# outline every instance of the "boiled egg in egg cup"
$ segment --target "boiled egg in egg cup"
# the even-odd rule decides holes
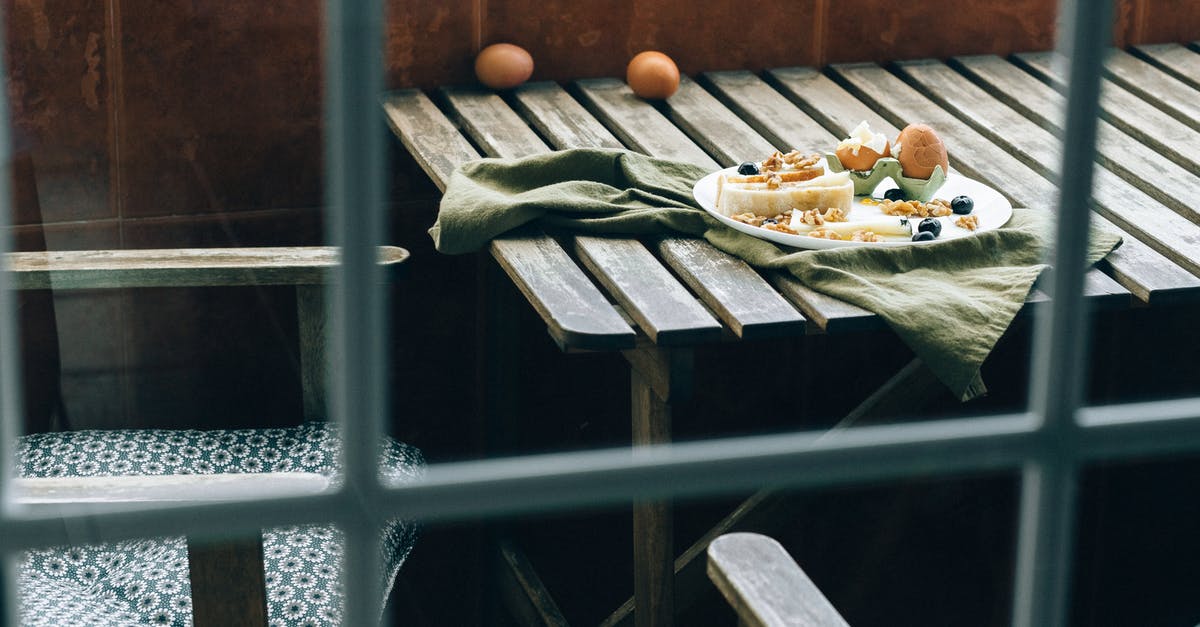
[[[856,195],[871,195],[884,179],[891,178],[902,191],[907,199],[928,202],[945,181],[948,169],[948,162],[944,145],[931,128],[922,124],[913,124],[902,130],[895,143],[889,143],[882,133],[873,133],[865,120],[851,132],[849,137],[839,142],[836,152],[825,154],[830,172],[849,171]]]

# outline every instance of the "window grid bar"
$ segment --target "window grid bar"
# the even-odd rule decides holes
[[[481,516],[522,514],[570,507],[621,503],[640,498],[719,494],[767,487],[814,488],[916,476],[946,476],[972,473],[1018,471],[1038,443],[1032,416],[1019,414],[996,417],[955,419],[918,424],[857,427],[832,433],[811,432],[714,440],[647,447],[634,456],[628,448],[432,465],[423,480],[393,487],[379,495],[376,510],[380,515],[428,520],[457,520]],[[8,523],[0,537],[0,549],[9,550],[167,534],[248,531],[258,528],[333,520],[340,524],[360,514],[353,493],[338,492],[301,498],[146,509],[130,505],[99,506],[92,504],[30,510]],[[1077,448],[1079,462],[1141,457],[1171,448],[1173,440],[1200,441],[1200,415],[1185,419],[1173,417],[1153,427],[1159,427],[1157,445],[1139,449],[1090,450],[1087,445]],[[1101,443],[1127,439],[1128,424],[1088,426],[1083,431]]]
[[[344,623],[350,625],[368,625],[380,621],[375,608],[384,594],[378,576],[382,569],[379,540],[381,532],[371,524],[382,520],[375,510],[380,490],[378,452],[386,410],[384,380],[384,347],[388,345],[384,316],[386,295],[376,257],[383,230],[383,125],[375,109],[382,90],[382,32],[383,6],[381,0],[328,0],[325,4],[326,139],[329,223],[332,227],[333,242],[343,253],[332,286],[332,358],[327,365],[333,389],[332,418],[339,424],[343,442],[342,465],[348,499],[356,516],[345,517],[340,525],[347,541],[343,557]]]
[[[335,287],[332,373],[340,373],[334,383],[333,416],[343,428],[347,491],[287,500],[221,504],[90,515],[55,515],[56,527],[102,531],[110,524],[118,536],[226,530],[232,512],[238,529],[297,520],[371,521],[382,515],[411,514],[418,517],[460,516],[542,510],[548,507],[624,500],[641,495],[698,494],[733,488],[735,482],[712,470],[734,468],[739,487],[762,486],[764,476],[779,484],[821,486],[868,478],[889,478],[915,473],[946,474],[1026,465],[1021,515],[1036,519],[1022,525],[1017,588],[1031,591],[1023,625],[1061,625],[1066,589],[1037,597],[1050,573],[1036,567],[1045,539],[1065,536],[1069,541],[1075,465],[1079,460],[1200,448],[1199,399],[1078,410],[1078,357],[1087,342],[1067,320],[1082,320],[1081,277],[1062,278],[1071,264],[1059,264],[1057,295],[1049,323],[1039,323],[1037,359],[1047,364],[1040,371],[1068,377],[1073,395],[1059,404],[1050,388],[1041,389],[1033,407],[1052,430],[1038,433],[1023,414],[1007,417],[1022,426],[1001,428],[987,419],[963,419],[979,429],[963,429],[955,443],[918,425],[847,429],[834,436],[821,433],[823,447],[811,443],[812,433],[770,437],[793,448],[787,459],[764,455],[760,442],[752,450],[739,448],[738,438],[641,450],[636,460],[615,451],[562,455],[572,468],[561,468],[543,456],[436,466],[425,481],[381,491],[376,470],[377,444],[386,412],[382,349],[384,290],[378,289],[373,238],[382,232],[382,134],[373,107],[380,85],[378,21],[383,12],[378,0],[342,3],[332,0],[327,5],[327,94],[330,153],[328,175],[332,191],[329,214],[344,255]],[[10,512],[7,496],[19,406],[15,350],[0,351],[0,548],[7,552],[40,545],[48,536],[46,523]],[[351,547],[347,553],[347,610],[366,623],[378,618],[364,609],[378,601],[360,583],[376,579],[370,563],[379,559],[369,525],[345,525]],[[1057,251],[1081,256],[1082,228],[1066,229],[1067,222],[1088,219],[1068,209],[1068,203],[1085,204],[1089,194],[1067,194],[1065,181]],[[1072,81],[1066,145],[1093,145],[1096,92],[1083,99],[1088,140],[1080,144],[1070,125],[1081,120],[1075,107],[1087,90]],[[1068,0],[1075,21],[1066,24],[1073,34],[1106,30],[1112,2],[1104,2],[1103,18]],[[0,279],[0,344],[17,347],[11,292],[3,288],[8,274]],[[1089,47],[1076,39],[1073,72],[1098,73],[1102,37]],[[11,214],[7,177],[0,177],[0,253],[10,250],[5,222]],[[0,161],[11,164],[7,98],[0,98]],[[4,619],[15,625],[15,590],[11,576],[5,580]],[[487,501],[468,502],[463,495],[502,483],[513,490],[489,490]],[[564,500],[537,499],[534,491],[548,486],[563,490]],[[1071,555],[1061,550],[1054,560],[1063,576]],[[1185,443],[1162,440],[1167,433],[1185,434]],[[1058,429],[1066,430],[1066,450],[1056,436]],[[570,489],[583,492],[578,500],[565,499]],[[610,479],[628,480],[614,488],[604,487]],[[1078,412],[1081,427],[1076,434],[1071,419]],[[1063,371],[1048,365],[1074,362]],[[1148,421],[1132,419],[1132,413],[1153,418]],[[507,469],[509,475],[483,475]],[[656,482],[645,481],[653,470]]]
[[[19,421],[23,413],[22,385],[19,375],[20,353],[15,304],[16,292],[10,288],[11,276],[6,269],[0,272],[0,348],[0,415],[0,535],[3,535],[3,524],[12,507],[9,497],[11,489],[11,475],[15,465],[14,453]],[[9,174],[13,160],[13,149],[10,118],[10,102],[7,89],[0,96],[0,256],[13,250],[13,236],[11,226],[13,211],[11,178]],[[0,620],[6,625],[17,625],[17,601],[15,557],[0,552]],[[5,41],[8,23],[8,10],[0,13],[0,85],[8,86],[8,67]]]
[[[1033,458],[1024,466],[1022,477],[1013,601],[1013,626],[1036,627],[1067,624],[1076,509],[1077,460],[1074,454],[1079,439],[1076,418],[1082,396],[1083,358],[1089,340],[1083,290],[1089,236],[1091,196],[1103,56],[1112,26],[1112,0],[1060,0],[1058,14],[1067,17],[1058,40],[1070,60],[1062,158],[1059,169],[1057,215],[1054,244],[1049,261],[1054,270],[1048,278],[1048,290],[1053,298],[1050,307],[1041,311],[1035,328],[1030,407],[1041,423]],[[1072,162],[1091,166],[1072,169]]]

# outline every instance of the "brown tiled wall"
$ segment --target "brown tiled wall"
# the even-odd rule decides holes
[[[18,204],[18,245],[53,249],[313,244],[322,242],[321,1],[163,0],[3,0],[14,134],[18,151],[33,158],[37,201]],[[391,88],[471,82],[473,54],[484,45],[505,40],[527,47],[536,59],[535,80],[621,75],[628,58],[644,49],[661,49],[674,57],[685,72],[739,68],[755,70],[770,67],[1046,49],[1053,44],[1056,0],[789,0],[438,0],[388,0],[385,33],[386,82]],[[205,380],[188,380],[189,363],[219,372],[226,394],[215,406],[265,410],[261,396],[236,390],[238,381],[262,381],[263,355],[274,355],[286,367],[294,330],[275,308],[277,298],[243,294],[209,299],[182,292],[167,301],[145,293],[57,296],[65,388],[85,401],[75,411],[97,424],[109,424],[99,414],[136,412],[155,398],[189,399],[173,411],[199,413]],[[1200,5],[1194,0],[1118,0],[1117,44],[1200,39]],[[396,240],[425,254],[429,246],[422,229],[432,218],[434,195],[415,169],[401,161],[392,179],[393,197],[408,203],[398,214]],[[140,377],[175,392],[141,397],[129,391],[128,380]],[[241,325],[238,314],[265,319],[258,327]],[[163,317],[182,305],[189,316]]]

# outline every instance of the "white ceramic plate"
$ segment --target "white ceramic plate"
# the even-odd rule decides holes
[[[933,197],[949,200],[960,195],[967,195],[974,200],[973,215],[978,216],[979,226],[975,232],[954,225],[957,215],[939,218],[943,227],[940,235],[934,242],[970,236],[978,232],[999,228],[1009,221],[1012,213],[1012,207],[1009,201],[996,190],[978,181],[953,173],[947,177],[946,182]],[[787,246],[811,249],[824,249],[863,245],[890,246],[918,245],[933,242],[892,241],[880,243],[871,243],[833,240],[783,233],[738,222],[718,213],[715,207],[717,179],[724,172],[736,172],[736,167],[709,174],[696,183],[693,190],[694,197],[705,210],[725,224],[741,232]],[[885,217],[877,204],[864,204],[864,200],[870,201],[870,197],[857,196],[848,219],[852,223]],[[896,187],[894,182],[887,178],[874,190],[873,197],[881,199],[887,190]]]

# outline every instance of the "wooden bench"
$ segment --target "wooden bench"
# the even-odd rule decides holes
[[[1030,54],[1008,59],[993,56],[901,63],[891,70],[872,64],[777,69],[758,74],[736,71],[684,76],[678,93],[659,104],[638,99],[619,79],[585,79],[566,84],[532,83],[502,94],[474,87],[445,87],[430,93],[406,89],[388,94],[382,104],[389,125],[419,166],[443,190],[455,166],[478,157],[519,157],[575,147],[623,148],[715,169],[794,147],[832,146],[862,120],[893,138],[907,122],[926,122],[936,127],[948,146],[953,169],[1001,190],[1015,206],[1054,209],[1059,95],[1042,81],[1062,80],[1046,54]],[[630,368],[634,445],[669,441],[673,402],[689,397],[695,346],[714,342],[878,330],[883,323],[870,312],[812,291],[785,273],[759,272],[699,239],[682,237],[628,238],[552,233],[532,225],[493,240],[487,252],[502,272],[491,272],[489,282],[511,280],[543,320],[549,333],[563,350],[622,350]],[[1107,126],[1102,127],[1093,222],[1123,234],[1124,244],[1086,275],[1085,294],[1093,309],[1195,302],[1200,295],[1200,224],[1191,199],[1200,197],[1200,134],[1192,116],[1170,124],[1171,113],[1192,112],[1200,84],[1159,77],[1164,71],[1122,52],[1112,59],[1105,103]],[[675,603],[686,604],[688,592],[671,584],[677,581],[695,582],[700,559],[716,528],[675,560],[669,507],[639,505],[635,514],[635,594],[603,624],[629,624],[636,608],[638,625],[670,624]],[[520,351],[503,311],[514,303],[485,303],[491,361],[483,364],[488,424],[505,425],[516,410],[505,391],[517,371],[502,360]],[[893,393],[930,380],[927,370],[915,361],[884,386]],[[1179,73],[1200,78],[1191,51],[1151,50]],[[1143,75],[1171,88],[1133,94],[1117,84],[1124,75],[1131,84]],[[721,524],[735,526],[772,500],[762,493]],[[849,422],[895,404],[882,392],[848,416]],[[1170,137],[1175,165],[1152,167],[1150,152],[1163,149],[1162,137]],[[1049,298],[1033,290],[1026,312]]]
[[[70,251],[10,253],[4,257],[6,276],[14,289],[59,291],[128,288],[237,286],[267,285],[294,286],[296,292],[304,415],[305,421],[326,419],[326,311],[323,290],[340,258],[337,249],[329,247],[289,247],[285,248],[234,248]],[[319,493],[329,487],[329,479],[317,473],[286,473],[91,477],[23,478],[14,480],[14,500],[17,505],[46,508],[79,503],[104,504],[143,502],[216,501]],[[220,541],[188,539],[193,616],[197,625],[263,625],[267,623],[261,535]],[[378,263],[389,268],[388,278],[409,255],[399,247],[380,247]]]

